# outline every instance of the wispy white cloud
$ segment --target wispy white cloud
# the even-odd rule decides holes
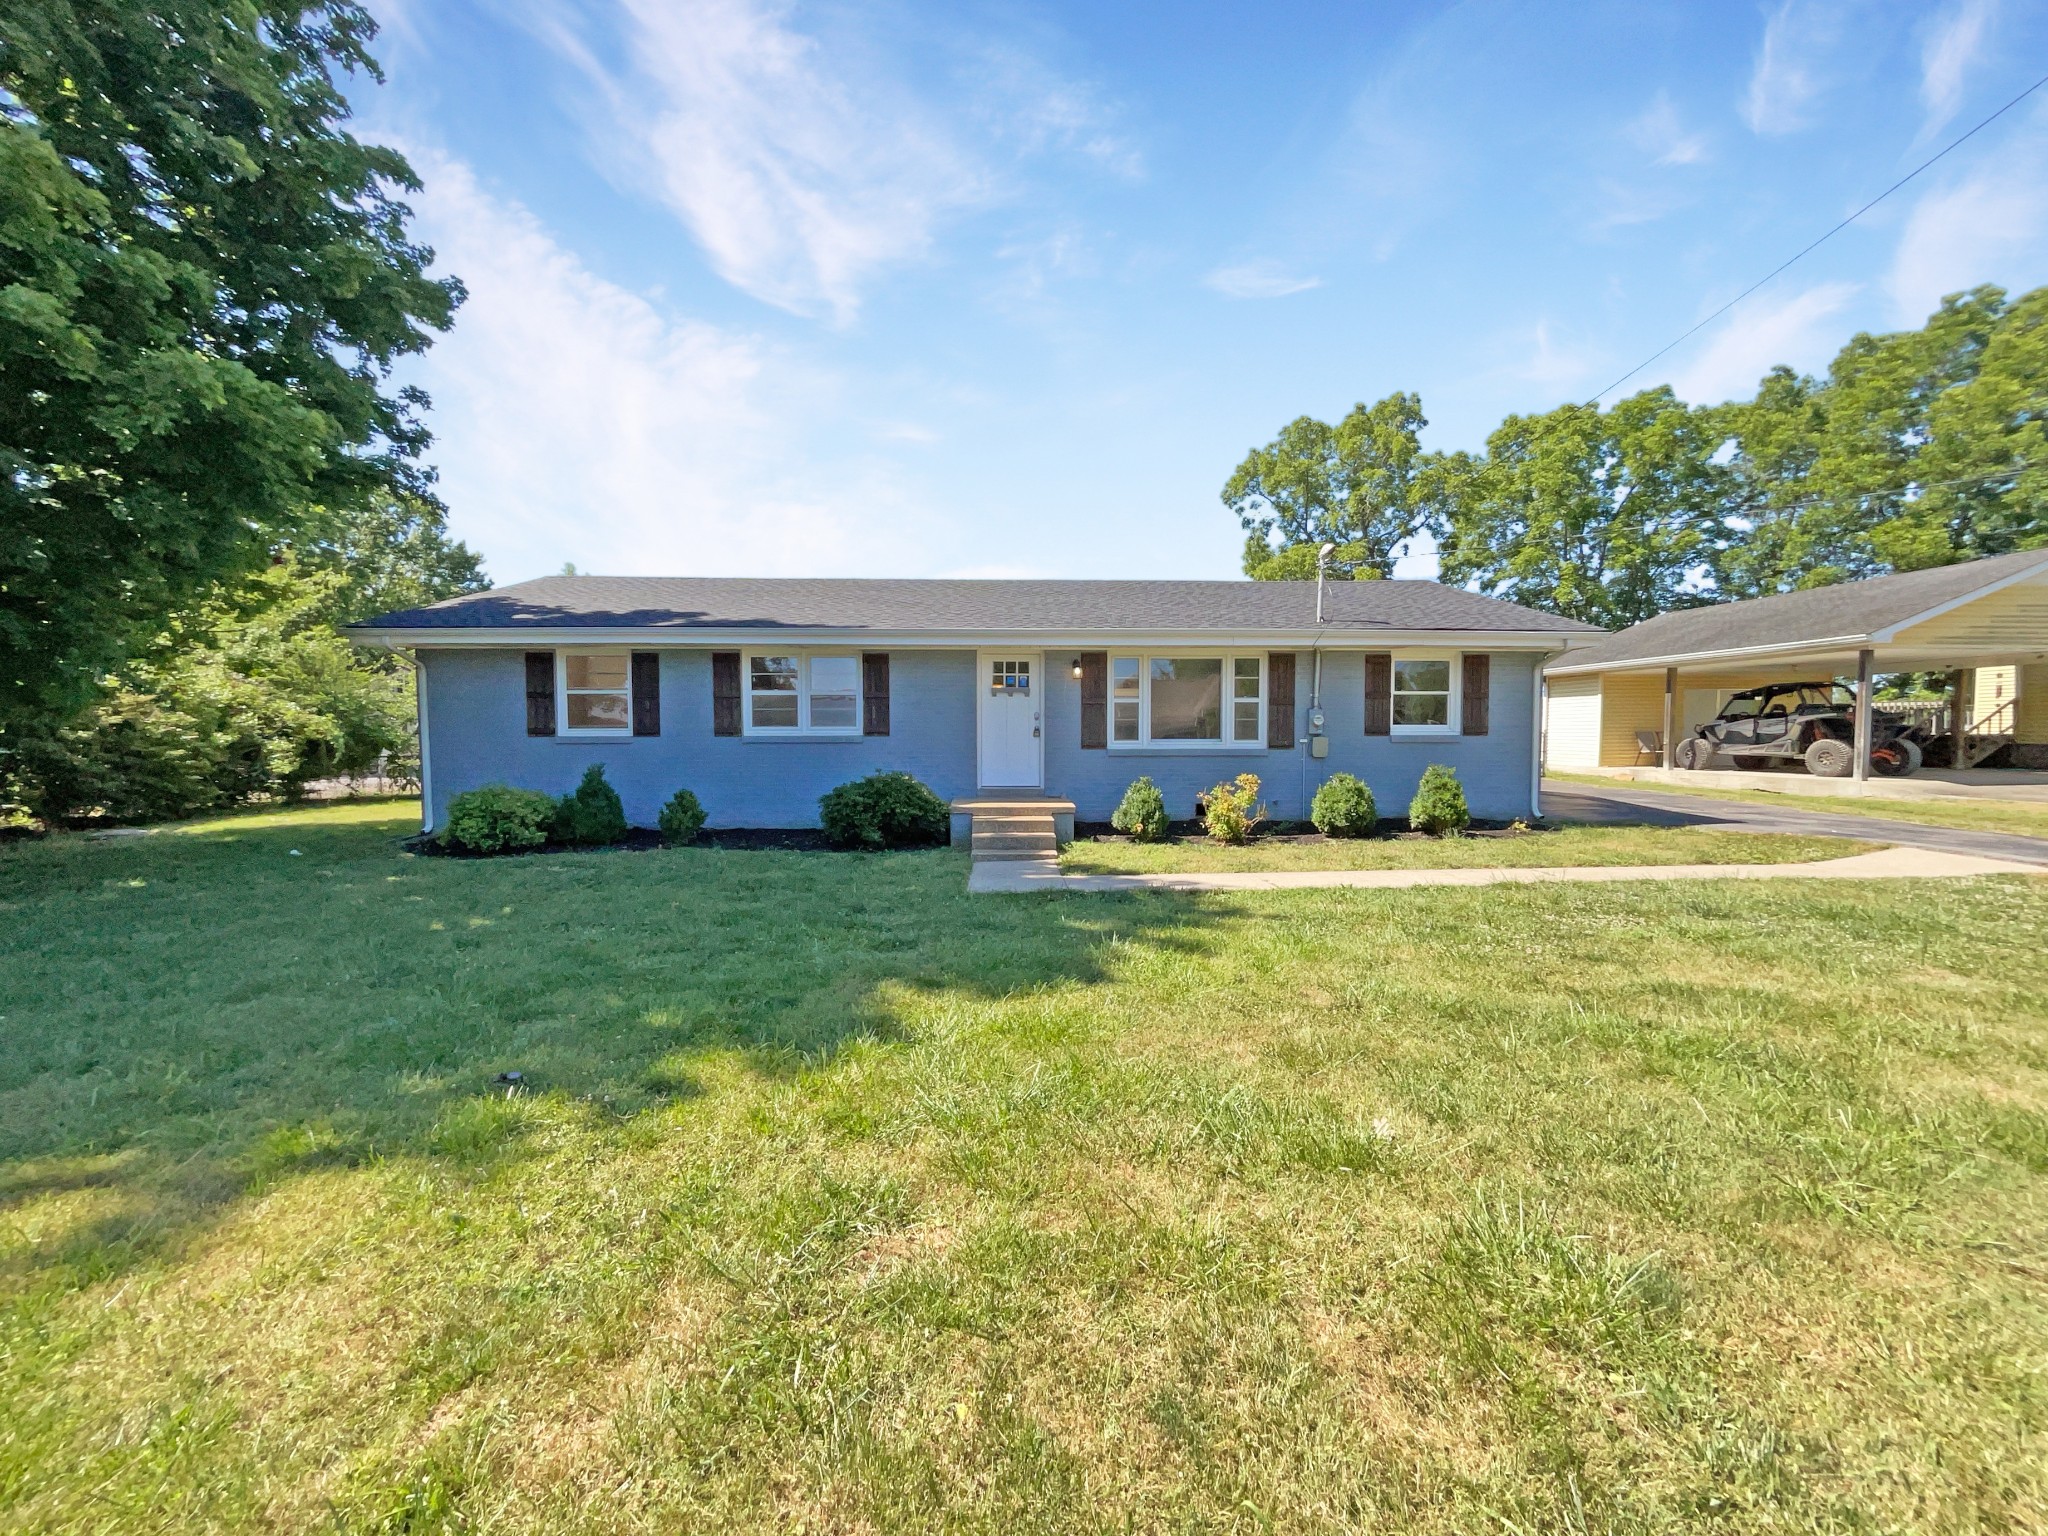
[[[2016,290],[2048,280],[2048,109],[2044,109],[1961,179],[1939,186],[1920,197],[1907,219],[1885,284],[1895,322],[1918,326],[1946,294],[1993,281]]]
[[[1821,60],[1839,36],[1842,17],[1838,8],[1826,0],[1786,0],[1768,17],[1741,111],[1752,131],[1762,134],[1783,134],[1798,130],[1809,123],[1809,108],[1823,87]]]
[[[922,87],[890,38],[854,34],[844,17],[832,34],[799,26],[788,0],[616,0],[616,38],[606,39],[546,0],[533,0],[527,23],[590,82],[600,103],[597,155],[610,164],[621,150],[634,175],[681,219],[719,276],[758,299],[794,313],[851,321],[868,286],[883,272],[927,258],[953,219],[1011,196],[1010,172],[1022,156],[1071,153],[1120,178],[1143,176],[1143,155],[1114,128],[1114,113],[1089,86],[1063,77],[1019,48],[993,45],[970,49],[951,94]]]
[[[1225,296],[1236,299],[1268,299],[1284,297],[1321,287],[1320,277],[1295,275],[1273,261],[1256,260],[1217,268],[1203,278],[1204,285]]]
[[[525,209],[492,193],[458,160],[412,148],[427,189],[417,200],[421,233],[470,290],[456,326],[425,358],[420,379],[435,396],[436,458],[456,531],[485,552],[500,581],[543,573],[570,559],[585,569],[614,573],[847,574],[900,563],[901,549],[934,547],[922,513],[893,481],[886,464],[857,457],[821,457],[800,424],[832,414],[842,392],[834,377],[753,337],[673,315],[595,273]]]
[[[1660,91],[1646,111],[1628,125],[1627,132],[1631,141],[1652,157],[1654,163],[1661,166],[1683,166],[1703,163],[1708,157],[1708,139],[1704,133],[1687,131],[1669,94]]]
[[[1569,345],[1556,338],[1550,320],[1543,319],[1520,338],[1528,349],[1524,359],[1511,370],[1517,377],[1546,388],[1559,388],[1586,380],[1594,359],[1584,350]]]
[[[1806,371],[1824,366],[1844,340],[1837,318],[1859,291],[1859,284],[1827,281],[1778,302],[1754,299],[1745,302],[1708,335],[1708,340],[1671,382],[1677,395],[1699,405],[1749,396],[1768,369],[1781,363]]]
[[[1967,74],[1983,55],[1999,9],[1998,0],[1961,0],[1929,22],[1923,41],[1921,95],[1928,115],[1922,133],[1932,133],[1947,123],[1961,106]]]

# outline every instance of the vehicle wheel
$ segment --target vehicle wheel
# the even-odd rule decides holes
[[[1881,777],[1897,777],[1907,771],[1907,759],[1901,744],[1895,741],[1882,744],[1873,748],[1870,757],[1870,766],[1873,773]]]
[[[1910,738],[1901,737],[1897,743],[1905,755],[1905,763],[1901,770],[1902,775],[1910,775],[1918,772],[1924,763],[1924,754],[1919,744]]]
[[[1823,736],[1817,739],[1806,749],[1804,760],[1808,770],[1814,776],[1835,778],[1848,777],[1853,769],[1854,754],[1850,745],[1835,738]]]
[[[1676,744],[1673,755],[1674,763],[1678,768],[1689,771],[1703,768],[1711,753],[1699,737],[1687,737]]]

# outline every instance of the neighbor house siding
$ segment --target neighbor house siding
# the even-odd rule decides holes
[[[711,649],[659,650],[660,736],[607,739],[528,736],[524,650],[528,648],[422,649],[418,660],[428,676],[434,825],[440,825],[452,796],[489,782],[561,794],[573,788],[587,766],[599,762],[620,793],[629,822],[650,827],[675,789],[689,787],[701,798],[711,827],[805,827],[817,825],[819,797],[831,787],[882,768],[911,772],[946,798],[971,792],[975,782],[974,652],[900,650],[890,653],[889,735],[822,740],[768,740],[714,735]]]
[[[2036,649],[2041,634],[2048,633],[2048,578],[2036,578],[2001,589],[1899,633],[1896,642],[1903,646],[1963,645]]]
[[[1603,766],[1629,766],[1646,762],[1640,753],[1636,732],[1645,730],[1662,732],[1665,684],[1662,673],[1625,675],[1609,674],[1602,675],[1603,693],[1600,726],[1599,762]]]
[[[1602,690],[1599,676],[1553,678],[1548,685],[1546,704],[1546,759],[1549,766],[1560,768],[1599,767]]]
[[[1045,754],[1047,792],[1073,800],[1080,821],[1106,821],[1131,780],[1147,775],[1160,787],[1172,817],[1189,817],[1196,794],[1243,771],[1257,774],[1270,815],[1277,819],[1300,820],[1320,783],[1339,770],[1366,780],[1385,815],[1402,817],[1427,765],[1440,762],[1457,770],[1475,817],[1504,820],[1531,814],[1535,680],[1539,658],[1518,653],[1492,653],[1489,732],[1482,736],[1445,735],[1418,738],[1364,735],[1365,660],[1362,651],[1324,651],[1321,695],[1331,751],[1320,761],[1309,756],[1306,717],[1315,683],[1312,655],[1298,652],[1294,693],[1295,742],[1289,750],[1249,746],[1207,750],[1108,747],[1105,751],[1082,749],[1080,685],[1067,666],[1047,666]]]
[[[2024,665],[2018,669],[2017,739],[2020,744],[2048,745],[2048,663]]]

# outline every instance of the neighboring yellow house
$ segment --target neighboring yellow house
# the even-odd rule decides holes
[[[1800,592],[1667,613],[1556,659],[1545,668],[1545,763],[1555,769],[1670,765],[1674,742],[1716,714],[1731,692],[1773,682],[1868,677],[1895,672],[1941,672],[1950,677],[1951,707],[1966,720],[1967,758],[1976,762],[2008,746],[2014,767],[2048,767],[2048,550],[2036,550]],[[1863,776],[1865,753],[1858,753],[1858,778]]]

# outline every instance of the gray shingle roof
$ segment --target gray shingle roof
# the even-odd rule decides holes
[[[1083,580],[768,579],[554,576],[380,616],[359,630],[616,628],[706,630],[802,628],[893,633],[1306,630],[1315,626],[1314,582]],[[1591,626],[1430,581],[1329,582],[1325,599],[1325,629],[1598,634]]]
[[[1606,640],[1572,652],[1548,670],[1573,671],[1681,656],[1803,645],[1845,639],[1861,639],[2034,566],[2048,568],[2048,550],[2034,550],[1757,599],[1668,612],[1619,632]]]

